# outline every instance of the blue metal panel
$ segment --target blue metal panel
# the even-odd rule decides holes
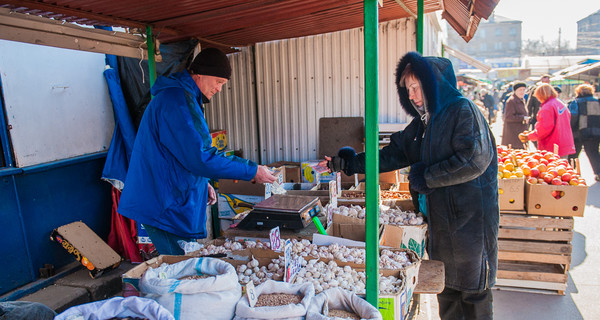
[[[37,172],[17,176],[16,180],[27,237],[31,250],[33,266],[36,270],[47,263],[53,264],[57,269],[73,261],[73,257],[60,246],[48,238],[52,230],[63,225],[76,221],[83,221],[102,238],[106,240],[109,231],[111,218],[111,204],[110,184],[101,180],[101,174],[105,159],[101,158],[64,167],[54,168],[48,171]]]
[[[0,233],[0,256],[3,260],[0,269],[0,294],[5,293],[15,288],[34,280],[34,275],[31,268],[30,258],[27,252],[26,238],[23,231],[18,200],[13,176],[2,176],[0,179],[0,223],[2,230]]]
[[[112,202],[111,197],[111,185],[100,179],[105,160],[105,153],[85,156],[55,163],[16,170],[12,169],[0,169],[0,223],[3,231],[0,236],[0,257],[4,258],[0,266],[0,295],[34,280],[38,277],[38,269],[47,263],[52,264],[58,269],[74,261],[73,257],[66,252],[60,245],[50,240],[49,236],[52,230],[62,225],[77,221],[83,221],[102,238],[106,240],[110,227]]]

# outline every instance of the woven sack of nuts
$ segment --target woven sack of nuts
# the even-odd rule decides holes
[[[356,319],[381,320],[382,318],[381,313],[373,306],[364,299],[353,293],[347,290],[337,287],[328,289],[315,296],[307,312],[306,320],[317,320],[340,319],[340,314],[348,314],[347,318],[351,319],[356,317]],[[339,312],[333,312],[334,310]]]
[[[246,294],[238,301],[235,314],[234,320],[274,319],[295,320],[304,320],[309,306],[315,294],[313,283],[294,284],[278,281],[268,280],[255,288],[255,292],[260,302],[262,295],[268,295],[267,304],[264,306],[258,306],[250,307]],[[298,302],[294,296],[298,296],[302,299]],[[281,304],[286,302],[289,304]]]

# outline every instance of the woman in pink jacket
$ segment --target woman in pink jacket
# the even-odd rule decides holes
[[[535,90],[534,95],[541,103],[540,110],[537,115],[537,122],[533,131],[525,131],[518,136],[524,142],[529,140],[538,141],[538,149],[555,152],[554,145],[558,145],[558,155],[565,158],[570,154],[576,153],[570,123],[571,116],[568,108],[561,102],[557,98],[558,94],[550,84],[542,84]]]

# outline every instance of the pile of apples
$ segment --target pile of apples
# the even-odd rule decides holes
[[[573,168],[566,159],[562,159],[557,155],[551,152],[544,150],[529,151],[520,149],[511,149],[505,146],[498,145],[498,178],[525,177],[526,181],[531,184],[573,185],[586,185],[585,181]]]

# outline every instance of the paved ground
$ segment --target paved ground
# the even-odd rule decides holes
[[[572,258],[567,290],[564,296],[494,290],[494,313],[495,319],[525,320],[546,319],[574,320],[581,319],[591,320],[600,318],[600,274],[599,270],[600,262],[600,203],[600,183],[594,182],[594,175],[586,155],[582,152],[580,159],[582,174],[590,186],[588,193],[587,202],[584,217],[576,217],[575,222]],[[436,299],[435,295],[423,295],[421,299],[420,314],[414,319],[421,320],[432,320],[439,319]],[[492,127],[496,140],[501,142],[502,122],[500,118]]]

